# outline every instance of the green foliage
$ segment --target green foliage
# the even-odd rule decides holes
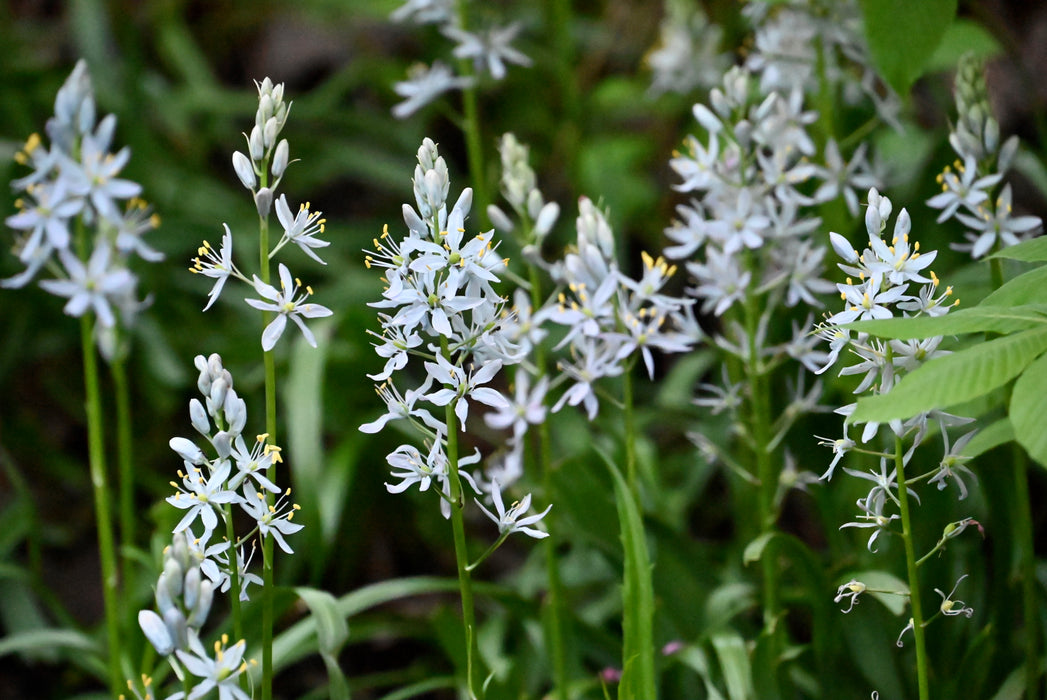
[[[883,78],[901,95],[906,95],[914,82],[923,75],[926,66],[945,35],[956,13],[957,0],[926,0],[918,2],[910,2],[906,0],[860,0],[865,22],[865,31],[871,54]]]

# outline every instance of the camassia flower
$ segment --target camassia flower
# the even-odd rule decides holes
[[[254,299],[244,300],[251,306],[260,310],[272,312],[278,314],[267,326],[263,332],[262,339],[263,350],[267,352],[271,350],[284,332],[288,318],[294,321],[301,331],[307,342],[313,347],[317,347],[315,337],[301,318],[314,318],[330,316],[333,312],[325,306],[307,301],[313,293],[311,287],[305,286],[304,291],[299,280],[293,280],[287,267],[281,263],[279,267],[280,289],[278,290],[255,276],[253,283],[255,290],[265,301]]]
[[[548,533],[530,526],[535,524],[542,520],[551,508],[551,504],[540,513],[524,517],[520,517],[529,510],[531,502],[531,494],[527,494],[522,500],[513,503],[507,510],[504,505],[500,487],[497,481],[492,481],[491,495],[496,512],[492,513],[478,499],[476,502],[487,517],[497,524],[501,535],[506,536],[515,532],[521,532],[535,539],[541,539],[548,537]]]

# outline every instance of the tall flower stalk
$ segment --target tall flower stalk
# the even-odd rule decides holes
[[[479,448],[470,455],[460,454],[460,439],[483,406],[500,412],[509,410],[514,403],[492,385],[505,366],[519,364],[527,355],[524,339],[515,336],[516,321],[496,289],[507,262],[498,256],[494,230],[468,236],[466,225],[472,203],[472,190],[466,187],[449,210],[450,181],[446,164],[433,141],[426,138],[419,150],[413,181],[416,206],[404,204],[403,217],[408,233],[398,241],[385,229],[365,260],[368,267],[382,269],[385,286],[381,300],[369,304],[380,310],[381,333],[375,333],[377,354],[387,360],[382,371],[369,376],[378,383],[377,391],[386,406],[386,413],[359,429],[376,434],[391,421],[407,420],[421,444],[403,443],[386,457],[395,483],[386,483],[389,493],[400,493],[412,487],[437,494],[443,516],[451,522],[461,599],[466,665],[462,681],[468,698],[479,697],[481,672],[471,572],[510,534],[517,531],[539,539],[547,534],[533,526],[549,511],[526,517],[529,496],[505,510],[501,490],[509,486],[505,470],[489,470],[486,477],[466,470],[481,461]],[[467,492],[499,529],[499,539],[477,560],[470,563],[463,517]],[[420,384],[409,374],[420,362],[425,375]],[[491,512],[476,495],[496,508]],[[405,381],[414,387],[400,392]]]
[[[6,219],[7,225],[18,232],[14,251],[25,268],[20,274],[0,282],[4,288],[21,288],[30,282],[45,268],[57,277],[38,282],[45,291],[66,299],[64,313],[79,318],[84,376],[89,466],[101,563],[110,691],[118,693],[122,685],[120,603],[121,581],[109,494],[110,475],[105,455],[105,434],[97,354],[113,364],[121,362],[126,349],[120,335],[133,325],[137,313],[145,306],[136,297],[137,279],[128,266],[133,255],[153,262],[163,257],[141,239],[159,223],[138,198],[141,186],[119,176],[131,156],[128,147],[112,152],[117,119],[113,114],[98,120],[87,63],[80,61],[57,93],[54,116],[47,122],[48,147],[35,133],[15,159],[33,171],[11,183],[21,196],[16,203],[19,211]],[[120,470],[121,532],[127,546],[133,546],[133,473],[125,467]],[[120,382],[120,434],[125,434],[129,419],[126,410],[126,383]],[[122,437],[118,440],[122,466],[128,464],[129,443]]]
[[[888,394],[902,377],[942,353],[940,336],[917,340],[878,340],[862,332],[853,333],[843,326],[854,321],[919,315],[940,316],[950,311],[952,288],[940,289],[938,277],[930,270],[937,251],[921,251],[918,242],[910,238],[911,221],[905,208],[898,213],[892,235],[885,240],[884,234],[892,209],[892,202],[874,189],[869,191],[865,222],[869,244],[860,254],[841,234],[830,233],[833,248],[844,261],[838,266],[848,275],[846,283],[836,284],[846,307],[818,326],[818,335],[829,342],[828,360],[821,372],[838,363],[844,352],[860,361],[843,367],[839,374],[863,376],[854,393]],[[911,616],[898,637],[898,646],[903,646],[906,632],[914,633],[917,684],[921,700],[930,698],[930,672],[925,630],[934,618],[928,618],[922,604],[920,566],[949,539],[958,535],[972,519],[946,525],[942,539],[925,556],[917,557],[914,504],[920,503],[917,487],[933,483],[940,491],[955,483],[961,501],[968,495],[965,478],[971,475],[961,451],[974,434],[970,432],[951,444],[947,428],[971,422],[939,411],[917,415],[908,421],[894,420],[887,425],[866,422],[857,441],[850,437],[851,419],[856,402],[835,410],[845,417],[843,438],[821,438],[821,444],[831,447],[835,456],[822,478],[831,479],[844,456],[852,452],[870,455],[879,460],[879,470],[862,471],[844,466],[845,473],[871,483],[869,494],[857,501],[858,516],[842,526],[870,531],[866,547],[875,553],[879,538],[898,534],[903,542],[908,591],[892,592],[906,597]],[[933,420],[944,440],[944,455],[937,467],[918,475],[908,475],[915,450],[929,434]],[[944,599],[940,608],[942,615],[973,615],[971,608],[940,593]],[[838,589],[836,601],[849,597],[852,605],[867,587],[854,579]],[[883,432],[890,445],[883,451],[858,446],[874,441]],[[900,534],[892,526],[900,521]]]
[[[249,284],[259,298],[244,299],[246,303],[261,312],[263,331],[261,337],[264,369],[266,434],[275,442],[277,433],[277,393],[274,349],[289,322],[296,324],[308,343],[316,348],[316,339],[303,319],[331,316],[332,310],[310,301],[314,291],[291,274],[282,262],[278,268],[279,287],[272,285],[271,259],[287,244],[293,243],[310,258],[323,264],[316,250],[330,244],[323,239],[325,219],[306,202],[294,213],[284,195],[275,196],[290,161],[288,140],[278,138],[289,116],[291,103],[284,100],[284,86],[266,78],[257,85],[259,101],[254,127],[246,137],[247,153],[233,153],[232,164],[241,184],[252,193],[258,216],[258,272],[249,279],[232,261],[233,237],[227,225],[218,251],[205,240],[190,271],[215,279],[205,311],[218,299],[227,280],[232,277]],[[272,656],[273,628],[274,555],[273,540],[267,539],[262,542],[263,570],[262,621],[262,699],[269,700],[272,696],[273,663]],[[270,216],[274,205],[283,232],[274,245],[270,237]],[[234,608],[234,625],[240,625],[238,611]],[[264,497],[269,506],[273,506],[273,496],[269,494]]]

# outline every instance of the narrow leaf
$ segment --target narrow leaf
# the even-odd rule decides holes
[[[728,698],[732,700],[749,700],[754,697],[750,662],[744,639],[736,631],[714,633],[710,641],[717,654],[724,677]]]
[[[1025,330],[1047,324],[1047,305],[1041,304],[1017,306],[988,305],[984,304],[975,307],[958,310],[939,317],[923,316],[862,321],[845,324],[844,328],[870,334],[877,337],[907,340],[968,333],[992,333],[1005,334]]]
[[[1041,327],[976,345],[958,352],[932,360],[906,376],[887,393],[860,399],[851,420],[856,423],[877,422],[908,418],[933,409],[945,408],[983,395],[1016,377],[1037,357],[1047,349],[1047,328]]]
[[[1010,410],[1010,418],[1015,438],[1040,465],[1047,467],[1047,432],[1044,428],[1044,416],[1047,416],[1047,356],[1041,356],[1027,368],[1015,383],[1011,397]]]
[[[641,515],[633,496],[620,472],[608,456],[597,450],[607,465],[613,479],[616,503],[619,516],[624,557],[623,586],[623,672],[619,690],[619,700],[653,700],[656,696],[654,665],[653,621],[654,607],[651,568]]]

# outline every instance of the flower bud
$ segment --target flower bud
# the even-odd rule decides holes
[[[266,150],[272,148],[282,126],[275,117],[270,117],[265,123],[263,131],[263,142]]]
[[[256,124],[252,129],[250,136],[248,139],[249,154],[252,161],[257,162],[261,162],[265,156],[265,146],[262,128]]]
[[[147,639],[161,656],[168,656],[175,650],[174,640],[165,622],[158,614],[151,610],[141,610],[138,615],[139,625]]]
[[[188,646],[188,632],[185,617],[181,610],[175,609],[170,609],[163,616],[163,620],[173,640],[176,649],[186,649]]]
[[[550,232],[559,216],[560,208],[556,202],[548,202],[540,210],[534,224],[534,232],[536,237],[539,242],[543,240]]]
[[[273,158],[271,168],[271,172],[274,178],[278,180],[281,178],[288,164],[289,154],[289,148],[287,139],[282,139],[277,146]]]
[[[224,377],[220,377],[215,380],[212,383],[209,399],[210,399],[212,410],[210,411],[212,416],[223,407],[226,395],[230,387]]]
[[[194,398],[190,400],[190,413],[191,423],[196,431],[205,437],[210,435],[211,427],[205,409],[198,399]]]
[[[258,215],[262,218],[267,218],[270,212],[273,200],[273,192],[271,188],[265,187],[257,191],[254,198]]]
[[[185,461],[195,465],[201,465],[207,462],[206,457],[197,445],[188,439],[179,437],[170,438],[169,446]]]
[[[500,231],[508,233],[513,231],[514,227],[513,223],[508,217],[498,206],[492,204],[487,207],[487,215],[493,226]]]
[[[198,630],[205,623],[211,607],[213,599],[213,583],[209,580],[202,580],[199,585],[199,593],[198,598],[195,604],[190,610],[189,618],[186,624]]]
[[[184,579],[184,594],[183,599],[184,607],[188,610],[192,610],[196,605],[199,597],[201,580],[201,573],[199,567],[192,567],[186,573]]]
[[[247,189],[253,191],[257,184],[257,180],[252,163],[243,153],[236,151],[232,157],[232,161],[234,169],[243,186]]]

